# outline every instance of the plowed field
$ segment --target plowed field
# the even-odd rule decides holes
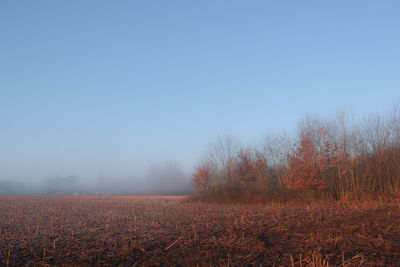
[[[59,196],[55,197],[0,197],[0,266],[54,266],[146,266],[169,265],[192,266],[241,266],[245,265],[268,266],[301,266],[349,265],[400,266],[400,203],[384,203],[374,202],[359,204],[275,204],[261,205],[192,203],[185,201],[184,197],[158,197]]]

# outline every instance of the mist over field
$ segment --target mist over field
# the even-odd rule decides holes
[[[85,179],[76,174],[67,176],[63,176],[59,175],[53,178],[29,183],[25,182],[17,182],[10,180],[0,180],[0,195],[60,195],[83,194],[108,195],[112,194],[119,195],[178,195],[191,193],[193,190],[189,174],[184,173],[178,163],[173,161],[169,161],[162,165],[151,165],[144,177],[113,177],[107,176],[100,171],[97,179]]]

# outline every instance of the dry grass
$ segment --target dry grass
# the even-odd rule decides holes
[[[69,197],[0,197],[0,266],[75,265],[118,266],[181,265],[188,266],[203,265],[240,266],[244,265],[291,266],[360,266],[370,265],[377,266],[396,266],[400,261],[400,203],[367,202],[359,204],[254,204],[250,205],[198,203],[183,201],[183,197],[108,197],[73,196]]]

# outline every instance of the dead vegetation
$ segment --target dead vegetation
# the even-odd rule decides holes
[[[400,202],[385,203],[377,201],[358,204],[333,203],[291,204],[216,204],[183,201],[183,197],[110,197],[71,196],[67,197],[0,197],[0,266],[13,266],[82,265],[89,266],[155,266],[159,265],[206,266],[214,265],[227,266],[259,265],[270,266],[326,266],[330,265],[351,266],[396,266],[400,261]]]
[[[353,115],[340,111],[334,118],[324,119],[316,117],[307,117],[299,123],[297,130],[289,134],[285,133],[267,138],[258,144],[242,146],[237,139],[231,136],[219,137],[209,145],[191,178],[198,194],[203,194],[204,199],[212,200],[215,196],[219,194],[218,200],[224,199],[231,201],[242,199],[247,201],[248,195],[269,198],[271,194],[291,194],[295,192],[338,200],[374,198],[400,198],[400,105],[395,105],[391,113],[382,115],[378,114],[358,119]]]

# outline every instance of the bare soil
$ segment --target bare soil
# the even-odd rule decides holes
[[[400,266],[400,203],[365,202],[360,204],[321,203],[316,204],[219,204],[189,202],[183,197],[64,196],[50,197],[0,197],[0,266],[146,266],[168,265],[189,266],[253,266],[322,266],[333,265],[366,266]]]

